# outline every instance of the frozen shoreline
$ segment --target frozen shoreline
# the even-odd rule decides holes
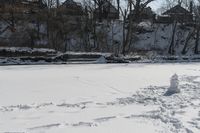
[[[79,65],[80,64],[138,64],[142,63],[149,64],[154,63],[158,64],[162,63],[166,64],[171,63],[198,63],[200,62],[200,58],[194,58],[184,57],[184,59],[180,59],[179,57],[175,58],[170,56],[169,57],[165,57],[165,59],[160,59],[160,57],[157,58],[159,59],[141,59],[137,57],[135,58],[126,59],[128,58],[122,58],[110,59],[106,61],[108,62],[98,62],[98,57],[97,60],[91,59],[82,60],[80,59],[76,59],[78,60],[77,62],[75,58],[74,60],[68,60],[64,61],[58,60],[59,61],[54,61],[54,59],[50,58],[35,59],[37,60],[36,62],[33,56],[33,60],[28,57],[30,59],[28,59],[25,61],[24,61],[19,58],[10,58],[0,59],[0,66],[18,65],[52,65],[75,64]],[[47,60],[49,61],[44,61]],[[136,61],[131,61],[134,60]]]
[[[145,55],[129,55],[125,56],[121,55],[115,56],[114,54],[110,53],[88,52],[69,52],[63,53],[50,49],[34,48],[34,49],[23,47],[17,48],[19,47],[0,47],[0,66],[5,65],[37,65],[68,64],[108,64],[113,63],[111,64],[120,63],[174,63],[187,62],[185,63],[194,62],[200,62],[200,55],[178,55],[180,56],[174,55],[158,55],[154,53]]]

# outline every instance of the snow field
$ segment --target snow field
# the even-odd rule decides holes
[[[65,133],[66,131],[72,133],[94,133],[114,133],[128,132],[153,133],[198,133],[200,129],[200,88],[200,74],[199,63],[193,63],[189,64],[185,63],[169,64],[147,64],[107,64],[85,65],[62,65],[40,66],[0,66],[0,132],[13,132],[48,133]],[[170,77],[176,73],[179,78],[179,88],[182,92],[169,96],[164,96],[170,85]]]

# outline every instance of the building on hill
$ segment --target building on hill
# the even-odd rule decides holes
[[[140,13],[138,16],[140,17],[138,18],[137,19],[137,20],[136,19],[136,14],[135,10],[132,10],[131,13],[133,21],[139,21],[139,22],[142,21],[148,20],[153,21],[154,21],[156,16],[155,12],[153,12],[151,7],[145,7]],[[129,19],[130,15],[129,13],[128,19]]]
[[[61,4],[56,10],[56,13],[59,20],[59,16],[61,20],[62,19],[63,19],[66,25],[65,27],[69,27],[73,28],[71,27],[77,28],[79,27],[81,22],[82,22],[83,18],[86,14],[84,11],[84,9],[81,4],[82,3],[76,2],[73,0],[67,0]]]
[[[5,14],[10,12],[12,11],[16,14],[29,14],[39,12],[40,9],[43,9],[47,7],[41,0],[30,0],[32,1],[26,0],[1,0],[0,5],[0,11],[3,15],[4,12]]]
[[[102,1],[104,2],[96,8],[93,13],[94,18],[99,19],[99,21],[102,21],[103,19],[108,20],[114,20],[119,19],[119,12],[117,8],[113,5],[112,5],[110,1],[104,0],[106,1]]]
[[[190,5],[190,11],[184,8],[179,4],[177,5],[172,8],[168,10],[161,14],[163,15],[159,16],[158,15],[157,22],[164,23],[172,23],[176,21],[180,23],[189,23],[193,22],[193,17],[192,8]]]
[[[43,0],[1,0],[0,5],[0,21],[5,23],[9,26],[2,31],[7,31],[5,30],[9,29],[13,32],[17,31],[16,30],[16,26],[15,28],[17,22],[20,22],[20,20],[24,20],[24,22],[30,21],[31,22],[36,20],[36,17],[37,13],[40,13],[40,11],[45,9],[48,7],[41,1]]]
[[[84,12],[83,8],[80,3],[76,2],[73,0],[66,0],[60,7],[59,5],[58,11],[61,15],[62,14],[70,16],[80,16],[84,14]]]

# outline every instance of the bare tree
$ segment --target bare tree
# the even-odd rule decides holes
[[[95,9],[97,5],[98,9],[98,17],[100,18],[98,18],[100,22],[102,21],[103,13],[103,5],[105,1],[106,0],[94,0],[95,5]]]
[[[117,5],[118,13],[120,13],[120,0],[117,0]]]
[[[193,1],[190,1],[190,6],[189,6],[192,13],[193,10],[195,15],[194,28],[193,30],[190,34],[189,32],[187,39],[186,37],[186,42],[182,51],[182,54],[186,54],[187,52],[187,50],[189,43],[190,40],[195,37],[196,38],[195,41],[194,53],[197,54],[199,54],[199,44],[200,28],[200,10],[199,3],[200,5],[200,0],[198,0],[195,6],[193,8]]]
[[[47,4],[48,9],[51,9],[56,6],[57,2],[57,0],[42,0],[42,1],[46,6]]]
[[[174,41],[175,43],[175,35],[177,27],[177,21],[175,21],[173,25],[172,35],[170,44],[169,48],[168,53],[174,55],[175,53],[175,48],[174,50],[175,45]]]
[[[156,0],[129,0],[130,4],[130,9],[132,9],[132,5],[134,9],[134,13],[133,16],[135,20],[140,21],[140,16],[143,11],[148,5],[149,4],[154,1]]]
[[[123,11],[121,8],[121,15],[122,13],[124,23],[123,28],[123,41],[122,50],[122,54],[125,55],[127,51],[127,47],[129,47],[132,41],[133,37],[134,25],[138,25],[137,24],[140,20],[140,16],[143,11],[148,5],[149,4],[155,0],[127,0],[127,4],[126,4],[127,6],[125,10]],[[128,21],[128,25],[127,30],[125,30],[127,19]],[[132,12],[134,8],[134,13],[132,13]],[[135,22],[132,20],[136,20]],[[136,24],[133,23],[137,22],[136,23]],[[128,14],[129,12],[129,16]]]
[[[1,20],[2,20],[8,24],[8,28],[7,26],[3,31],[3,32],[7,30],[8,29],[9,29],[13,32],[17,29],[15,28],[16,24],[15,12],[17,11],[15,11],[16,1],[12,0],[11,0],[8,7],[4,8],[5,12],[9,12],[10,18],[4,18],[0,13],[0,16]]]
[[[194,52],[195,54],[199,54],[199,42],[200,28],[200,6],[199,5],[197,6],[196,7],[194,12],[196,17],[195,22],[196,26],[195,30],[196,28],[196,36],[195,47]],[[198,0],[198,4],[200,4],[200,0]]]
[[[58,0],[56,0],[56,4],[57,8],[59,7],[60,3],[60,1]]]

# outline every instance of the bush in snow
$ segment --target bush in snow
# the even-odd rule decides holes
[[[175,93],[180,93],[180,90],[178,86],[179,86],[179,81],[178,76],[179,75],[175,74],[171,77],[170,84],[170,86],[165,94],[166,95],[171,95]]]

